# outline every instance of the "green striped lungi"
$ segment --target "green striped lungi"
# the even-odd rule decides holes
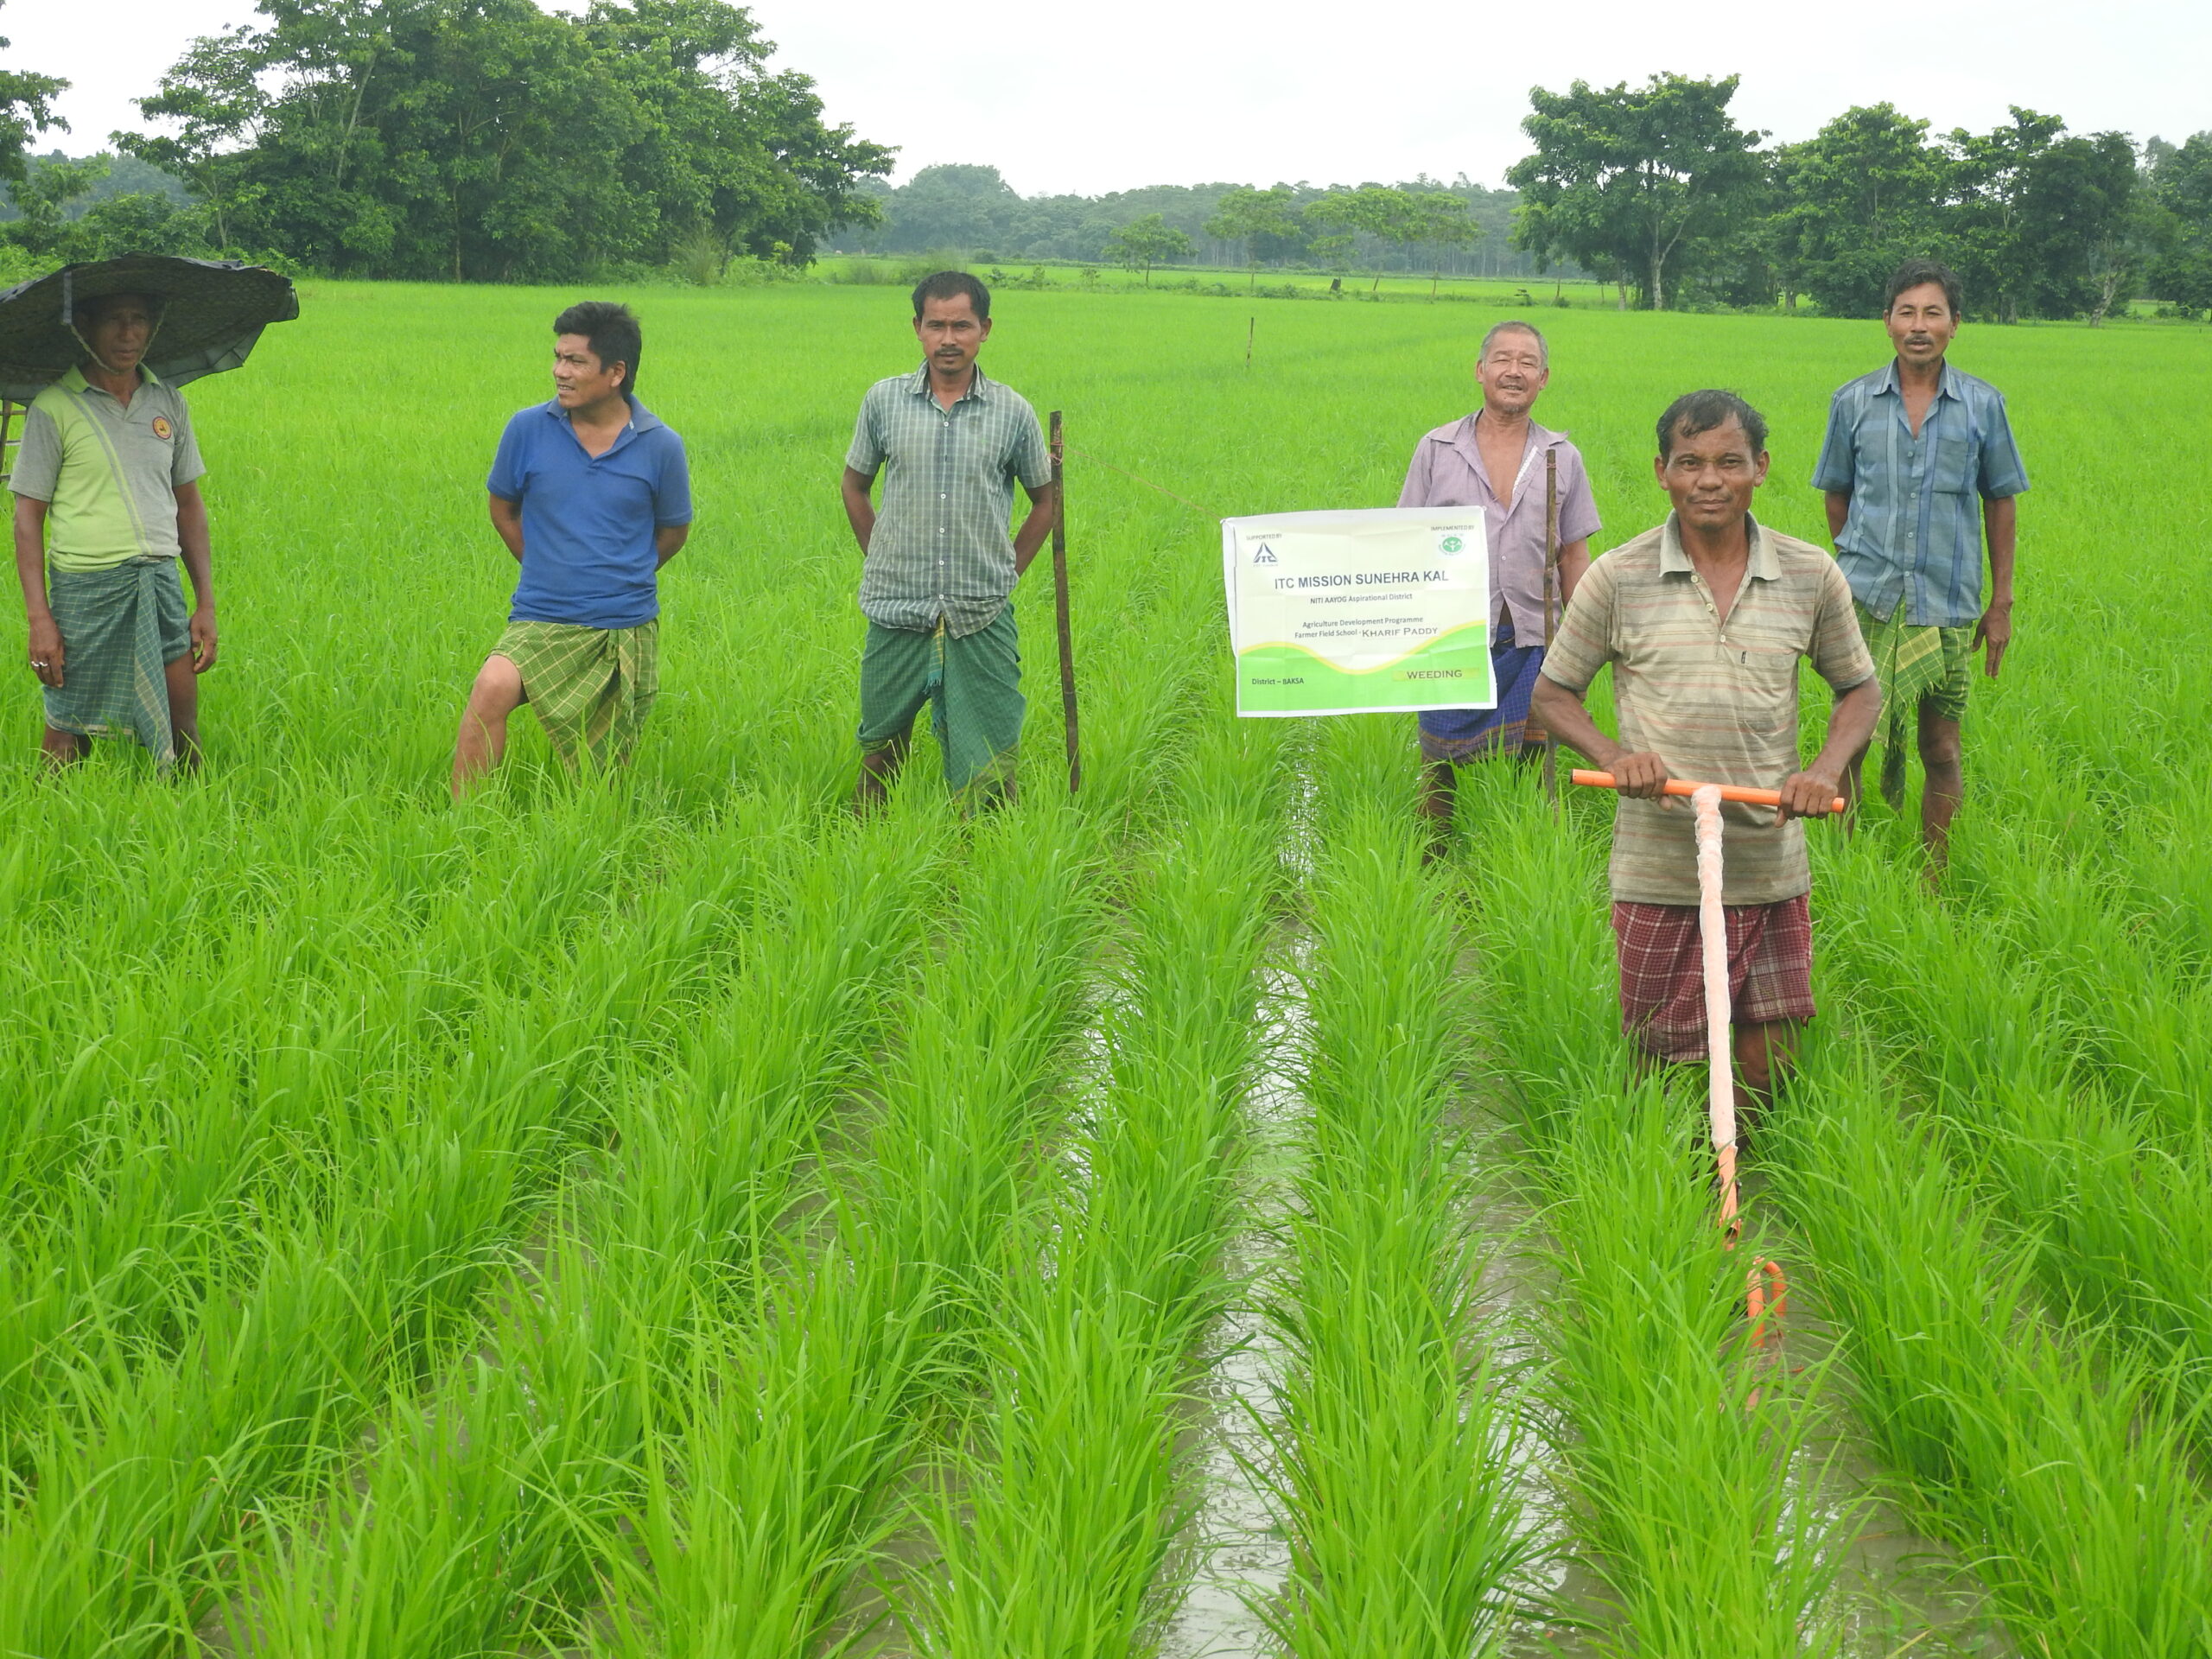
[[[535,620],[510,621],[494,651],[516,664],[526,700],[533,709],[558,757],[570,766],[586,752],[595,766],[626,760],[658,693],[658,619],[627,628],[608,629]]]
[[[1940,718],[1963,719],[1971,683],[1972,629],[1966,627],[1912,626],[1906,620],[1909,606],[1902,598],[1887,621],[1878,619],[1862,604],[1855,607],[1862,634],[1875,664],[1884,702],[1879,731],[1885,747],[1878,789],[1891,808],[1902,808],[1904,798],[1908,753],[1914,745],[1918,709],[1923,700],[1931,700]]]
[[[924,702],[931,704],[933,731],[941,747],[945,783],[957,796],[976,787],[1001,789],[1012,779],[1026,703],[1020,689],[1020,655],[1013,610],[1009,604],[988,626],[965,635],[952,635],[941,621],[935,630],[895,628],[870,621],[861,669],[861,712],[858,736],[864,753],[877,753],[906,738]]]
[[[164,667],[190,652],[188,613],[177,559],[173,556],[147,556],[92,570],[53,569],[48,575],[48,602],[64,645],[62,687],[44,689],[47,727],[86,736],[130,734],[153,753],[159,766],[167,767],[176,759]]]

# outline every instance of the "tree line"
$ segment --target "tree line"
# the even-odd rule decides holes
[[[1112,259],[1141,270],[1184,262],[1521,277],[1561,270],[1615,284],[1624,308],[1815,306],[1827,315],[1872,315],[1888,271],[1910,254],[1941,257],[1962,271],[1976,311],[2005,319],[2102,315],[2145,294],[2186,313],[2212,315],[2212,130],[2177,143],[2069,131],[2061,118],[2019,108],[1993,131],[1939,133],[1888,104],[1846,110],[1803,142],[1773,145],[1729,112],[1738,79],[1655,75],[1642,86],[1533,88],[1523,129],[1534,147],[1493,190],[1459,177],[1344,185],[1217,183],[1023,198],[991,165],[936,165],[892,188],[893,150],[828,122],[807,75],[767,69],[772,52],[747,8],[721,0],[592,0],[582,14],[547,13],[532,0],[258,0],[259,22],[196,39],[138,106],[149,130],[113,133],[114,156],[31,157],[30,138],[56,128],[57,77],[0,67],[0,247],[39,262],[134,251],[246,254],[331,275],[465,281],[565,281],[666,268],[717,274],[735,257],[803,266],[825,246],[878,253],[954,251],[973,260]]]
[[[1255,186],[1221,181],[1189,186],[1157,186],[1103,194],[1019,194],[994,165],[944,164],[922,168],[904,186],[866,185],[881,206],[880,218],[840,236],[840,246],[869,254],[954,253],[983,264],[1023,259],[1280,265],[1529,277],[1538,274],[1535,257],[1511,244],[1512,213],[1521,199],[1514,190],[1484,188],[1462,175],[1447,183],[1424,176],[1393,184]]]
[[[1886,103],[1847,110],[1805,141],[1761,149],[1767,134],[1738,127],[1727,110],[1738,79],[1694,79],[1670,74],[1600,90],[1578,80],[1564,93],[1535,88],[1524,130],[1535,146],[1506,176],[1524,197],[1516,219],[1516,239],[1545,261],[1567,261],[1619,288],[1623,301],[1656,308],[1700,302],[1794,308],[1802,295],[1832,315],[1877,315],[1887,275],[1910,255],[1941,257],[1961,272],[1974,309],[1998,318],[2102,316],[2144,294],[2190,312],[2212,310],[2212,131],[2177,146],[2155,137],[2139,149],[2126,133],[2071,134],[2061,118],[2018,107],[1993,131],[1941,134]]]
[[[2000,318],[2102,316],[2146,294],[2188,314],[2212,314],[2212,131],[2176,145],[2155,137],[2139,148],[2125,133],[2072,134],[2060,118],[2018,108],[1994,131],[1939,134],[1888,104],[1846,110],[1806,141],[1769,147],[1728,113],[1738,80],[1658,75],[1640,87],[1534,89],[1524,129],[1535,149],[1507,172],[1508,190],[1420,179],[1406,184],[1165,187],[1097,197],[1020,195],[989,165],[933,166],[899,189],[875,186],[882,217],[853,238],[864,251],[960,251],[980,261],[1037,257],[1115,260],[1142,270],[1179,262],[1528,276],[1558,269],[1617,285],[1623,308],[1815,306],[1830,315],[1877,315],[1889,272],[1911,256],[1940,257],[1961,271],[1979,312]]]

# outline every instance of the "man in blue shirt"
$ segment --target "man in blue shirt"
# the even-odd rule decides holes
[[[636,318],[620,303],[588,301],[570,307],[555,321],[554,399],[517,413],[505,426],[488,481],[490,520],[521,569],[506,629],[475,680],[456,741],[451,789],[459,798],[500,760],[508,717],[519,704],[531,702],[563,763],[574,766],[582,750],[597,766],[624,761],[658,691],[658,571],[684,543],[692,516],[686,456],[680,437],[634,399],[641,336]]]
[[[1909,719],[1926,775],[1921,823],[1932,877],[1943,868],[1950,824],[1962,798],[1961,733],[1974,652],[1986,646],[1986,675],[1996,678],[2012,635],[2017,502],[2029,483],[1999,391],[1944,362],[1961,321],[1961,285],[1953,271],[1931,259],[1909,260],[1891,279],[1884,321],[1896,353],[1892,363],[1836,391],[1813,484],[1823,492],[1838,563],[1849,582],[1884,691],[1882,794],[1895,809],[1904,804]],[[1844,792],[1856,808],[1865,750],[1847,768]],[[1985,533],[1991,581],[1986,608],[1981,593]]]

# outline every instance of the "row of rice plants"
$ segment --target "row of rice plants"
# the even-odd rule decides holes
[[[180,977],[174,997],[153,997],[146,964],[119,957],[86,917],[73,917],[37,941],[38,957],[73,961],[86,994],[41,1005],[52,1017],[10,1023],[16,1192],[0,1253],[0,1421],[41,1400],[69,1350],[65,1332],[93,1327],[150,1351],[175,1346],[218,1270],[232,1274],[270,1234],[265,1211],[305,1174],[341,1168],[384,1138],[377,1100],[439,1095],[454,1077],[522,1064],[556,1094],[586,1090],[624,1040],[653,1041],[677,1023],[690,987],[709,976],[755,901],[757,861],[698,868],[688,880],[625,894],[653,824],[626,833],[611,800],[588,798],[546,825],[536,859],[524,866],[483,857],[434,913],[410,925],[406,880],[414,851],[352,840],[310,887],[193,918],[187,942],[159,969]],[[752,841],[775,838],[778,814],[751,810],[731,824]],[[106,1005],[91,989],[101,978],[124,995]],[[60,1089],[39,1085],[48,1066],[64,1072]],[[175,803],[155,799],[145,816],[160,821]],[[531,894],[520,917],[502,900]]]
[[[1101,1071],[1033,1226],[1010,1235],[1013,1253],[998,1264],[984,1348],[986,1383],[921,1510],[934,1560],[907,1580],[898,1599],[917,1652],[948,1656],[1143,1653],[1172,1587],[1162,1577],[1192,1504],[1185,1415],[1198,1346],[1229,1294],[1220,1261],[1236,1223],[1244,1098],[1255,1055],[1258,970],[1282,875],[1277,853],[1286,798],[1282,726],[1223,719],[1186,755],[1173,829],[1133,874],[1122,919],[1124,949],[1099,1026]]]
[[[533,1634],[558,1637],[598,1594],[607,1530],[621,1508],[639,1502],[646,1425],[667,1403],[655,1393],[671,1367],[681,1371],[696,1343],[760,1297],[785,1216],[806,1185],[803,1160],[859,1077],[925,936],[918,889],[941,874],[941,861],[912,820],[834,835],[791,872],[764,926],[747,940],[734,981],[704,1015],[677,1068],[658,1076],[642,1065],[623,1081],[613,1113],[617,1147],[607,1166],[577,1172],[535,1268],[514,1271],[481,1333],[423,1397],[396,1388],[371,1457],[334,1467],[315,1491],[290,1506],[238,1569],[244,1590],[233,1618],[279,1651],[306,1654],[475,1654]]]
[[[1396,722],[1335,722],[1320,745],[1308,1001],[1312,1035],[1303,1081],[1311,1118],[1300,1128],[1301,1165],[1292,1184],[1281,1282],[1269,1289],[1266,1310],[1287,1358],[1268,1427],[1272,1467],[1265,1471],[1288,1541],[1288,1570],[1278,1599],[1262,1611],[1277,1640],[1299,1656],[1462,1655],[1497,1649],[1526,1547],[1516,1486],[1515,1415],[1491,1337],[1481,1329],[1481,1249],[1472,1232],[1457,1069],[1467,1053],[1465,1002],[1452,980],[1458,942],[1441,883],[1423,871],[1408,798],[1408,775]]]
[[[943,955],[918,971],[892,1014],[901,1046],[883,1065],[863,1151],[833,1153],[824,1172],[832,1202],[815,1249],[794,1237],[790,1274],[772,1282],[747,1320],[707,1337],[703,1350],[673,1364],[664,1389],[674,1399],[647,1439],[648,1480],[628,1528],[640,1546],[636,1572],[620,1574],[612,1631],[594,1643],[606,1653],[800,1654],[824,1637],[892,1520],[895,1484],[973,1397],[987,1371],[994,1296],[1026,1224],[1033,1160],[1065,1107],[1059,1090],[1085,1003],[1086,962],[1103,918],[1096,895],[1100,870],[1090,830],[1065,805],[1046,802],[977,827]],[[623,1535],[609,1536],[606,1557],[618,1567],[630,1556]]]
[[[319,1482],[310,1467],[460,1341],[575,1145],[597,1134],[610,1071],[652,1060],[727,969],[727,939],[752,905],[759,847],[798,830],[804,803],[772,792],[805,771],[787,755],[752,769],[771,796],[742,798],[695,826],[650,814],[650,783],[571,794],[542,790],[524,774],[465,815],[410,813],[363,789],[237,772],[174,798],[119,770],[77,778],[40,842],[10,867],[19,904],[8,917],[29,1007],[10,1024],[8,1158],[18,1193],[0,1275],[13,1318],[0,1319],[0,1401],[9,1405],[12,1547],[61,1560],[79,1548],[156,1583],[176,1578],[241,1506],[213,1503],[169,1547],[144,1547],[164,1522],[71,1500],[80,1487],[125,1496],[99,1472],[113,1462],[149,1471],[147,1503],[157,1503],[160,1433],[188,1466],[232,1441],[253,1450],[219,1465],[226,1491],[245,1483],[274,1501]],[[317,1335],[309,1351],[266,1343],[264,1369],[224,1385],[226,1417],[190,1433],[208,1346],[225,1353],[235,1326],[273,1299]],[[126,1621],[138,1603],[102,1575],[12,1574],[19,1592],[63,1624],[105,1598]],[[234,880],[179,884],[157,874],[205,834],[211,796],[235,797]],[[1107,688],[1107,734],[1155,757],[1181,699],[1120,700]],[[499,1069],[514,1071],[561,1127],[481,1111]],[[416,1145],[445,1148],[451,1183],[480,1212],[454,1216],[405,1160]],[[300,1440],[261,1431],[298,1418],[301,1398],[327,1402],[333,1417]],[[416,1191],[433,1204],[393,1207],[366,1226],[357,1192]],[[108,1446],[96,1425],[133,1418],[135,1391],[155,1396],[127,1445]],[[289,1286],[289,1274],[356,1300],[351,1321]],[[207,1594],[170,1586],[165,1620],[197,1616]],[[495,1141],[463,1157],[474,1129],[522,1137],[526,1160]],[[390,1233],[429,1254],[395,1261]],[[402,1270],[383,1301],[374,1293],[386,1264]],[[1133,789],[1147,775],[1142,760],[1121,770]],[[731,842],[748,849],[735,861],[710,855]],[[30,1501],[41,1490],[63,1523]]]
[[[2169,802],[2141,824],[2073,779],[2072,798],[2025,798],[2017,786],[1976,798],[1971,835],[1962,838],[1966,879],[1953,884],[1963,918],[1971,920],[1974,946],[2018,995],[2030,990],[2046,1005],[2038,1017],[2088,1078],[2141,1103],[2145,1128],[2177,1142],[2199,1141],[2207,1128],[2212,1084],[2201,1058],[2212,1042],[2212,912],[2191,903],[2192,886],[2212,893],[2212,843],[2175,823]],[[2110,830],[2083,848],[2080,830],[2061,826],[2073,817]]]
[[[2179,1369],[2156,1362],[2083,1319],[2047,1317],[2037,1303],[2033,1243],[1999,1228],[1945,1154],[1938,1133],[1901,1119],[1890,1090],[1844,1037],[1815,1041],[1764,1149],[1777,1197],[1804,1243],[1808,1281],[1837,1327],[1861,1420],[1921,1527],[1954,1543],[1975,1569],[2022,1651],[2181,1659],[2212,1644],[2212,1534],[2200,1466],[2189,1448],[2183,1420],[2203,1403]]]
[[[701,1171],[677,1166],[695,1154],[698,1104],[682,1092],[661,1107],[662,1124],[618,1107],[613,1127],[622,1135],[625,1203],[563,1206],[581,1234],[558,1233],[543,1252],[555,1281],[524,1274],[505,1293],[503,1310],[427,1400],[395,1395],[379,1455],[367,1473],[335,1476],[297,1510],[315,1537],[331,1510],[349,1516],[343,1548],[301,1550],[296,1539],[277,1548],[283,1567],[264,1577],[255,1597],[309,1621],[321,1607],[333,1643],[381,1641],[394,1629],[461,1632],[494,1628],[557,1585],[581,1582],[593,1518],[568,1512],[585,1493],[635,1495],[645,1419],[656,1397],[601,1398],[618,1310],[620,1344],[637,1358],[632,1382],[676,1376],[711,1344],[732,1363],[757,1374],[763,1361],[786,1358],[795,1332],[805,1344],[795,1376],[817,1377],[823,1335],[846,1313],[846,1327],[874,1338],[880,1301],[851,1295],[854,1280],[832,1265],[804,1291],[764,1280],[747,1294],[782,1307],[759,1343],[733,1335],[666,1275],[667,1258],[696,1223]],[[779,1089],[751,1091],[752,1116],[781,1115],[775,1182],[766,1166],[726,1187],[734,1124],[715,1123],[713,1203],[745,1206],[747,1250],[775,1272],[790,1272],[800,1259],[772,1228],[786,1203],[793,1126],[812,1122],[793,1103],[820,1103],[837,1069],[776,1066],[774,1051],[743,1062],[779,1076]],[[729,1007],[702,1009],[710,1028],[752,1031],[805,1000],[755,952],[743,1019]],[[829,976],[811,994],[858,996],[872,1009],[885,1001],[874,978]],[[499,1570],[477,1592],[452,1593],[490,1549],[499,1553]],[[872,928],[861,926],[821,969],[855,967]],[[774,929],[774,950],[807,960],[791,934]],[[652,1056],[617,1045],[634,1071],[649,1071]],[[599,1267],[620,1252],[639,1283]],[[899,833],[931,843],[943,834],[909,822]],[[800,1020],[818,1042],[838,1027]],[[680,1075],[685,1091],[699,1087],[696,1061]],[[833,880],[830,892],[859,894],[868,886]],[[366,1497],[349,1502],[347,1483],[365,1480]],[[880,1397],[895,1404],[901,1395],[895,1376]],[[671,1349],[679,1330],[706,1332]],[[372,1557],[381,1567],[365,1575],[357,1563]]]
[[[96,1303],[18,1363],[21,1409],[10,1421],[11,1501],[0,1541],[0,1629],[24,1652],[137,1651],[207,1613],[214,1596],[208,1552],[233,1536],[241,1516],[310,1485],[325,1459],[342,1455],[395,1385],[409,1392],[475,1324],[474,1305],[531,1232],[563,1166],[606,1130],[593,1075],[609,1044],[642,1030],[655,968],[715,957],[716,907],[680,890],[666,892],[616,931],[588,937],[531,996],[480,995],[467,1052],[447,1069],[418,1066],[396,1079],[355,1074],[356,1096],[331,1112],[307,1157],[290,1141],[240,1150],[272,1166],[245,1214],[216,1214],[196,1249],[209,1265],[180,1295],[160,1332],[128,1309],[110,1325]],[[688,965],[663,982],[682,988]]]
[[[2043,1284],[2053,1297],[2116,1320],[2155,1354],[2212,1371],[2212,1295],[2202,1269],[2212,1255],[2212,1125],[2177,1125],[2155,1082],[2140,1088],[2079,1058],[2067,1013],[2072,999],[2039,962],[2022,962],[1982,925],[1926,902],[1907,874],[1863,852],[1831,860],[1822,891],[1827,970],[1847,992],[1858,1024],[1883,1041],[1894,1067],[1913,1078],[1957,1135],[1952,1153],[2031,1236]]]
[[[1575,1553],[1600,1585],[1620,1643],[1639,1653],[1795,1655],[1836,1650],[1845,1625],[1832,1593],[1851,1516],[1824,1499],[1821,1460],[1809,1449],[1819,1372],[1797,1378],[1759,1361],[1743,1315],[1746,1267],[1758,1249],[1755,1224],[1732,1252],[1717,1225],[1702,1071],[1630,1084],[1630,1053],[1619,1034],[1604,887],[1603,818],[1586,809],[1554,818],[1523,772],[1486,767],[1463,786],[1483,1019],[1517,1143],[1517,1170],[1540,1203],[1549,1289],[1532,1337],[1550,1358],[1541,1395]]]

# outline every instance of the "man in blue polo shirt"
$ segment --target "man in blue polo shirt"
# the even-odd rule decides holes
[[[461,797],[503,757],[509,715],[529,702],[564,765],[587,752],[594,766],[624,762],[658,691],[658,571],[684,543],[692,516],[685,451],[679,436],[635,401],[634,390],[642,337],[636,318],[620,303],[587,301],[567,308],[555,321],[554,399],[517,413],[505,426],[488,481],[490,520],[521,569],[506,629],[477,677],[460,726],[451,776],[454,796]]]
[[[1934,260],[1910,259],[1891,278],[1884,321],[1895,353],[1892,362],[1836,391],[1813,485],[1825,493],[1828,526],[1883,687],[1881,794],[1894,809],[1904,805],[1908,747],[1916,746],[1926,777],[1920,819],[1931,884],[1945,864],[1949,826],[1962,799],[1961,730],[1974,652],[1986,649],[1986,675],[1996,678],[2012,637],[2017,499],[2029,484],[2002,395],[1993,386],[1947,364],[1945,355],[1960,327],[1961,291],[1956,274]],[[1844,793],[1856,809],[1865,749],[1847,767]],[[1985,609],[1982,586],[1985,540],[1991,586]]]

